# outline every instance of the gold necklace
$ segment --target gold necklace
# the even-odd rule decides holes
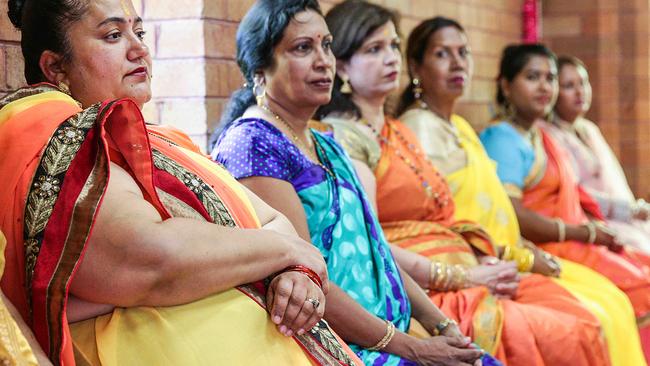
[[[294,144],[298,147],[298,149],[305,152],[309,160],[318,165],[328,174],[333,178],[335,177],[331,170],[323,164],[321,162],[318,155],[301,140],[291,125],[282,118],[276,113],[271,110],[266,104],[261,104],[260,108],[272,115],[276,121],[285,126],[289,131]],[[311,131],[312,130],[308,130],[310,138],[312,142],[316,148],[320,148]],[[325,152],[320,151],[322,155]]]

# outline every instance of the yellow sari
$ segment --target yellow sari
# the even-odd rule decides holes
[[[494,162],[488,157],[471,125],[459,115],[452,115],[451,122],[458,133],[457,138],[467,157],[467,164],[461,169],[446,175],[454,198],[457,203],[455,215],[456,220],[472,220],[481,224],[499,245],[518,246],[521,238],[517,218],[510,200],[496,173]],[[611,362],[615,366],[646,364],[640,344],[634,312],[627,296],[605,277],[586,267],[570,261],[560,260],[562,267],[561,277],[554,280],[577,298],[597,316],[605,333]],[[419,136],[424,136],[417,132],[433,123],[447,123],[428,111],[411,109],[403,122]],[[428,141],[420,141],[424,146]]]
[[[117,308],[109,314],[68,325],[66,308],[69,286],[81,261],[110,178],[110,161],[129,171],[138,184],[144,197],[159,213],[163,221],[172,217],[185,217],[243,229],[258,228],[259,223],[254,210],[243,189],[225,170],[205,157],[180,132],[158,127],[146,127],[138,107],[132,101],[122,100],[100,104],[81,110],[75,101],[48,84],[22,88],[0,100],[0,163],[0,174],[5,180],[5,189],[0,191],[0,207],[10,208],[0,211],[0,229],[7,235],[6,272],[2,282],[3,290],[28,322],[39,342],[52,361],[60,365],[240,365],[257,364],[280,365],[347,365],[361,363],[323,321],[303,336],[285,337],[279,333],[266,312],[264,283],[247,284],[186,304],[168,307]]]

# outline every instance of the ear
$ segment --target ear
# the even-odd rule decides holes
[[[41,55],[39,61],[39,65],[41,70],[47,81],[51,83],[56,85],[62,82],[69,86],[68,76],[63,66],[63,57],[57,53],[49,50],[45,50]]]
[[[511,93],[510,86],[510,82],[504,78],[503,77],[499,79],[499,84],[503,94],[506,99],[507,99],[510,97]]]
[[[347,72],[347,63],[343,61],[338,61],[337,59],[336,64],[336,72],[339,77],[343,80],[349,79],[349,75]]]
[[[419,78],[419,71],[418,73],[419,68],[418,64],[412,59],[408,59],[407,62],[408,70],[410,75],[414,78]]]

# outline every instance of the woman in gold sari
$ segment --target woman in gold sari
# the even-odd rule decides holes
[[[429,293],[430,299],[461,324],[461,329],[508,365],[610,364],[600,333],[598,321],[571,295],[548,279],[536,275],[524,277],[518,287],[516,265],[499,261],[491,237],[477,225],[468,221],[458,221],[453,218],[454,203],[444,179],[422,154],[416,137],[398,121],[385,116],[384,105],[387,96],[397,89],[400,66],[399,39],[394,22],[379,23],[375,15],[381,8],[363,1],[347,1],[334,7],[326,17],[334,38],[333,51],[337,58],[337,76],[332,103],[318,111],[323,120],[333,126],[335,136],[352,157],[369,196],[376,197],[378,216],[389,241],[396,245],[392,249],[398,261]],[[559,342],[572,342],[569,348],[586,351],[572,353],[560,352]],[[519,265],[529,270],[533,261],[529,256],[520,260]]]
[[[237,183],[224,169],[212,163],[178,131],[145,125],[139,108],[150,98],[151,59],[143,39],[143,26],[130,1],[96,0],[85,2],[31,0],[26,2],[10,1],[10,17],[21,30],[26,76],[29,83],[48,81],[18,90],[0,99],[0,173],[5,180],[0,205],[9,209],[0,215],[0,228],[7,234],[6,271],[1,287],[15,305],[54,364],[126,365],[131,364],[171,365],[244,364],[352,365],[360,362],[321,320],[328,277],[321,254],[299,238],[287,220]]]
[[[558,277],[556,281],[578,298],[600,319],[607,338],[610,357],[614,365],[643,364],[643,359],[636,333],[633,310],[626,296],[604,277],[584,266],[565,260],[559,260],[561,268],[543,252],[521,237],[518,220],[511,202],[497,175],[492,161],[486,153],[471,125],[455,112],[457,101],[469,87],[473,71],[473,60],[467,37],[461,25],[451,19],[437,17],[422,22],[410,34],[406,51],[411,82],[403,93],[398,111],[401,120],[418,138],[425,154],[446,178],[454,200],[457,204],[454,216],[457,220],[469,220],[479,223],[501,248],[520,251],[520,243],[524,243],[536,253],[532,272]]]

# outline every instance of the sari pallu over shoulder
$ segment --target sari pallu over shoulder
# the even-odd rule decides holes
[[[9,208],[0,218],[0,226],[8,238],[6,274],[2,282],[3,289],[33,330],[39,342],[55,364],[74,365],[75,361],[66,312],[69,285],[81,261],[110,177],[110,163],[109,147],[121,155],[120,163],[127,168],[139,185],[145,198],[155,207],[164,220],[171,217],[157,193],[158,185],[169,188],[187,201],[197,200],[206,220],[216,222],[220,214],[230,217],[234,227],[260,227],[251,206],[239,188],[223,169],[209,162],[201,162],[198,154],[173,143],[161,142],[156,136],[151,143],[140,111],[133,102],[125,100],[103,103],[81,110],[74,100],[47,83],[22,89],[0,100],[0,146],[3,152],[0,169],[8,184],[0,195],[0,203]],[[346,349],[323,322],[309,333],[294,339],[314,364],[325,365],[355,364]],[[176,168],[201,179],[197,180],[221,206],[211,211],[201,196],[182,178],[168,179],[164,185],[160,177],[165,174],[174,175],[162,167],[160,161],[175,154],[178,160]],[[243,286],[238,289],[264,308],[264,285],[259,283]],[[184,157],[181,148],[187,151]]]

